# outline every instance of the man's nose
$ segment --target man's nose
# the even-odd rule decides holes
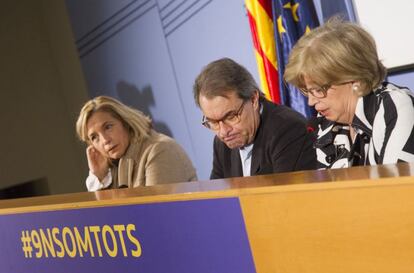
[[[219,136],[222,137],[226,137],[228,134],[232,129],[232,127],[224,122],[222,121],[220,121],[219,124]]]

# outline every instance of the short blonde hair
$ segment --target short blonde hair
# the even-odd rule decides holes
[[[367,94],[380,85],[386,76],[386,69],[381,62],[378,57],[375,41],[371,35],[357,24],[343,21],[339,17],[334,17],[329,20],[323,25],[313,30],[298,41],[290,53],[289,60],[284,73],[284,80],[300,88],[306,88],[304,80],[305,75],[320,86],[333,84],[337,84],[349,81],[360,81],[360,95],[362,96]]]
[[[105,112],[111,114],[115,118],[121,121],[124,126],[128,129],[131,135],[131,141],[139,141],[144,138],[148,137],[152,126],[151,119],[139,111],[125,105],[119,101],[113,98],[105,96],[100,96],[86,102],[82,108],[76,123],[76,129],[78,137],[84,142],[89,143],[89,139],[87,133],[87,122],[94,112]]]

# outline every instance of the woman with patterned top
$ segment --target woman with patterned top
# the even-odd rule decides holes
[[[319,168],[341,168],[359,165],[372,165],[402,162],[414,162],[414,95],[410,90],[384,81],[386,74],[386,70],[378,57],[375,42],[371,35],[357,24],[344,22],[337,18],[333,18],[323,25],[315,29],[301,38],[292,50],[284,76],[286,81],[298,87],[304,95],[308,97],[308,104],[315,107],[318,114],[318,120],[317,139],[315,143]]]

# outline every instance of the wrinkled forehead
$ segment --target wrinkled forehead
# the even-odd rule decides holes
[[[306,87],[304,88],[311,86],[322,86],[326,84],[327,84],[327,79],[325,79],[320,75],[319,74],[314,72],[309,72],[311,73],[303,73],[299,75],[298,80],[298,86],[301,87]]]
[[[239,98],[235,94],[228,96],[215,96],[210,98],[203,96],[200,97],[200,107],[202,111],[204,116],[210,119],[220,119],[231,111],[235,111],[239,107],[243,100]]]
[[[98,128],[104,124],[109,121],[119,120],[118,118],[109,111],[102,110],[98,110],[90,114],[85,124],[85,126],[88,136],[90,132],[90,131],[95,129]]]

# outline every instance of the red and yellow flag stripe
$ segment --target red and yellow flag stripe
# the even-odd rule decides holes
[[[277,59],[274,35],[274,23],[272,17],[272,9],[270,0],[245,0],[245,4],[246,6],[254,44],[256,57],[262,89],[266,97],[276,103],[280,103],[279,78],[277,71]]]

